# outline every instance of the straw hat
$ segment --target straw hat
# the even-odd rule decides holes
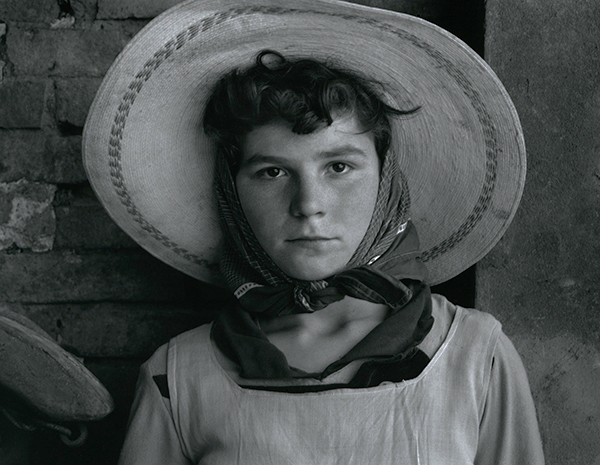
[[[397,108],[423,107],[416,117],[394,122],[395,141],[401,167],[408,180],[412,202],[411,215],[421,238],[422,259],[430,269],[430,285],[450,279],[482,258],[502,236],[512,219],[521,196],[525,174],[525,147],[518,117],[506,90],[486,63],[463,42],[433,24],[408,15],[336,1],[308,0],[191,0],[178,5],[151,21],[126,47],[106,75],[91,108],[84,131],[84,163],[93,188],[113,219],[150,253],[183,272],[209,283],[222,284],[218,269],[220,236],[213,185],[214,147],[202,131],[202,117],[207,97],[220,77],[232,69],[252,65],[259,50],[274,49],[288,58],[312,57],[381,81],[388,90],[385,98]]]
[[[0,306],[0,389],[3,394],[2,400],[6,402],[5,393],[8,397],[17,399],[29,408],[32,414],[48,420],[59,422],[68,422],[96,420],[106,416],[113,410],[113,402],[110,395],[94,375],[75,357],[63,349],[44,331],[24,316]],[[0,402],[0,407],[8,408],[15,407],[11,402],[9,406]]]

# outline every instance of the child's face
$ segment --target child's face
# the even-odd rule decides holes
[[[242,208],[253,231],[262,247],[280,269],[293,278],[304,280],[324,279],[342,270],[351,258],[365,234],[370,222],[377,197],[379,180],[379,162],[372,133],[363,133],[354,116],[336,118],[331,125],[307,135],[294,134],[287,123],[275,122],[253,129],[245,138],[242,146],[243,158],[235,180]]]

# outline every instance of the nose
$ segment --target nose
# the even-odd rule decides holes
[[[308,218],[316,216],[323,216],[325,213],[326,189],[316,177],[308,176],[303,177],[298,177],[291,186],[293,190],[291,197],[290,211],[293,216],[300,218]]]

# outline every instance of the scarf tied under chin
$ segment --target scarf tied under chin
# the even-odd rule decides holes
[[[289,366],[283,354],[270,343],[257,322],[283,315],[318,311],[347,296],[389,306],[389,316],[343,357],[328,367],[318,378],[324,377],[354,360],[375,358],[385,363],[406,361],[415,355],[417,345],[429,331],[433,323],[429,288],[425,283],[427,270],[419,260],[419,243],[415,227],[408,219],[410,200],[406,183],[397,165],[397,157],[390,152],[382,163],[378,194],[372,218],[365,235],[345,269],[325,280],[313,281],[296,280],[283,273],[261,247],[247,222],[238,198],[234,180],[225,157],[217,157],[216,182],[220,216],[224,237],[221,271],[237,300],[217,316],[213,331],[214,340],[221,351],[240,366],[240,375],[245,378],[278,379],[302,376],[306,374]]]

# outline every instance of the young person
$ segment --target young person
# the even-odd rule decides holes
[[[220,273],[233,295],[213,323],[184,333],[160,348],[142,368],[120,463],[366,464],[486,464],[543,463],[540,438],[526,375],[518,354],[493,317],[475,310],[463,309],[430,292],[428,284],[448,275],[449,261],[455,271],[475,258],[458,245],[483,221],[491,198],[497,210],[516,208],[523,180],[489,153],[510,147],[509,136],[498,144],[493,122],[479,116],[497,113],[519,127],[511,107],[486,112],[476,77],[461,89],[463,102],[452,101],[452,73],[440,73],[430,64],[421,66],[423,81],[444,80],[447,86],[424,91],[419,104],[413,104],[399,76],[387,82],[364,78],[342,33],[355,32],[367,49],[357,55],[364,60],[386,48],[382,30],[450,66],[424,40],[443,48],[456,40],[413,18],[338,3],[305,2],[292,9],[245,4],[207,16],[207,5],[190,1],[154,23],[174,27],[174,18],[185,18],[186,28],[166,60],[203,30],[226,25],[202,46],[218,44],[224,32],[239,31],[236,19],[245,25],[245,47],[254,49],[255,65],[245,65],[237,52],[228,57],[227,71],[215,74],[213,85],[201,87],[201,110],[192,121],[202,120],[206,139],[175,147],[168,164],[186,158],[184,147],[211,147],[221,242],[219,258]],[[450,166],[463,156],[460,141],[448,149],[448,138],[423,134],[434,121],[444,121],[449,100],[461,114],[460,126],[481,125],[481,133],[461,132],[477,149],[487,170],[470,210],[454,206],[451,216],[460,216],[458,232],[439,232],[434,246],[422,252],[416,233],[429,222],[450,225],[455,219],[437,219],[435,203],[449,204],[439,199],[445,192],[424,193],[437,185],[433,169],[420,185],[413,166],[416,140],[423,139],[442,151]],[[199,256],[170,240],[134,201],[122,165],[130,155],[142,153],[141,124],[135,119],[145,108],[134,106],[172,46],[165,45],[144,66],[137,85],[129,85],[112,122],[109,156],[114,195],[129,211],[129,228],[136,222],[167,250],[209,269]],[[102,143],[88,132],[84,144],[91,180],[101,197],[107,194],[92,158]],[[111,113],[100,106],[121,72],[115,66],[95,102],[87,127]],[[466,184],[476,184],[478,174],[460,179],[453,202],[469,203]],[[499,195],[493,188],[497,179],[511,179],[518,194],[501,206],[509,188]],[[487,248],[512,214],[495,215],[495,231],[487,233]],[[270,25],[268,41],[259,32],[265,23],[247,23],[248,17],[257,13]],[[299,42],[291,56],[263,48],[266,42],[286,49]],[[430,147],[419,153],[421,164],[431,166]],[[322,46],[338,59],[314,59]],[[293,25],[299,11],[326,25],[311,26],[306,15]],[[193,126],[179,117],[177,136]],[[269,15],[287,15],[285,23],[269,23]],[[441,132],[453,135],[454,123],[448,120]],[[210,69],[210,63],[200,60],[195,71]],[[191,47],[179,66],[201,49]],[[220,59],[238,50],[229,43]],[[303,46],[314,42],[313,32],[320,36],[319,46]],[[495,80],[496,97],[507,102]],[[467,99],[473,106],[472,114],[461,106]],[[163,132],[171,132],[167,110]],[[137,54],[132,45],[123,56]],[[192,175],[179,181],[188,187]],[[138,40],[143,43],[158,27]],[[411,209],[411,197],[420,207]],[[522,153],[522,144],[511,147]],[[172,61],[168,74],[177,69]]]

